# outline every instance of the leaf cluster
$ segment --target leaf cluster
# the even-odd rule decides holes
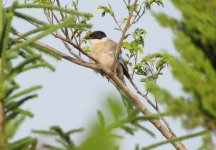
[[[175,78],[182,83],[183,90],[190,95],[187,99],[182,98],[182,103],[190,104],[190,108],[182,109],[182,113],[186,113],[188,117],[193,118],[193,119],[190,125],[192,127],[196,126],[203,125],[209,128],[215,128],[216,107],[214,99],[216,91],[214,87],[216,82],[216,73],[214,67],[214,63],[211,58],[214,57],[214,52],[216,47],[211,50],[211,54],[207,54],[206,52],[209,51],[209,45],[216,45],[212,43],[216,39],[215,37],[216,31],[214,25],[213,20],[207,23],[208,18],[212,16],[211,11],[216,5],[213,1],[209,3],[203,3],[204,9],[200,15],[199,9],[202,4],[193,5],[196,1],[184,2],[185,3],[174,1],[174,3],[183,13],[183,19],[179,21],[175,19],[169,17],[164,14],[155,15],[159,21],[162,25],[171,27],[175,31],[176,37],[174,41],[175,46],[182,57],[178,58],[171,56],[169,63],[172,68],[172,72]],[[189,20],[188,12],[185,8],[190,8],[190,14],[192,19]],[[197,33],[198,28],[200,30],[198,34]],[[210,3],[212,4],[210,7]]]
[[[71,150],[84,150],[86,149],[91,150],[95,150],[106,149],[104,150],[118,149],[119,147],[118,141],[122,139],[125,135],[119,131],[123,131],[130,135],[134,135],[137,131],[142,131],[154,137],[155,135],[148,129],[142,123],[151,119],[156,119],[161,117],[161,115],[155,114],[143,116],[140,116],[138,110],[135,110],[127,116],[123,110],[125,110],[120,103],[116,100],[112,99],[108,99],[107,104],[105,104],[107,109],[106,113],[102,113],[101,111],[97,111],[97,116],[99,121],[95,121],[88,123],[90,130],[88,134],[82,141],[80,144],[76,144],[72,138],[73,134],[82,132],[84,128],[75,129],[65,132],[58,126],[52,126],[48,131],[44,130],[34,130],[33,132],[43,136],[50,136],[54,138],[56,142],[55,144],[51,144],[47,143],[43,146],[51,150],[62,150],[66,149]],[[139,148],[137,145],[135,149]]]
[[[141,77],[141,82],[146,82],[151,81],[156,82],[160,75],[162,75],[162,71],[166,65],[167,63],[167,59],[165,54],[159,53],[153,53],[155,54],[150,54],[144,57],[141,61],[136,64],[133,68],[136,74],[140,75]]]
[[[47,4],[30,4],[19,4],[15,1],[10,7],[3,8],[1,4],[1,11],[0,13],[3,17],[4,21],[0,23],[0,65],[0,103],[4,110],[1,110],[1,116],[4,120],[3,126],[1,123],[0,138],[0,149],[7,149],[11,150],[24,149],[35,149],[37,144],[37,139],[30,137],[26,137],[15,141],[11,141],[17,130],[19,126],[24,120],[27,116],[32,118],[33,114],[29,111],[23,109],[22,106],[28,101],[33,99],[37,97],[36,91],[37,91],[43,87],[40,85],[36,85],[25,89],[21,89],[21,85],[16,81],[17,76],[19,76],[23,73],[38,68],[47,68],[52,71],[56,71],[55,70],[54,66],[45,60],[44,54],[56,59],[60,61],[60,57],[53,53],[47,48],[37,43],[38,40],[44,37],[57,30],[65,27],[72,28],[75,30],[85,29],[91,27],[84,21],[79,23],[71,21],[74,17],[80,16],[88,18],[92,15],[91,14],[81,13],[76,10],[62,8]],[[26,8],[49,9],[57,11],[67,13],[68,17],[60,23],[56,25],[50,25],[47,23],[36,18],[23,13],[17,10]],[[33,24],[37,27],[21,35],[18,31],[17,27],[14,27],[11,23],[14,17],[16,17]],[[31,35],[31,39],[27,38]]]
[[[153,13],[161,25],[168,27],[173,31],[175,35],[174,44],[181,57],[168,56],[168,62],[171,67],[172,75],[182,84],[182,89],[185,93],[185,96],[179,97],[175,97],[168,91],[162,88],[152,84],[148,87],[155,97],[166,106],[166,110],[176,116],[180,116],[183,124],[187,128],[193,129],[200,126],[214,133],[216,129],[216,107],[215,96],[216,73],[215,69],[216,63],[216,43],[216,28],[215,11],[216,5],[215,1],[211,0],[207,2],[194,0],[190,0],[182,1],[172,0],[173,4],[181,11],[182,15],[181,19],[176,19],[164,13]],[[213,145],[211,138],[212,134],[204,135],[203,145],[202,145],[201,149],[208,149]]]

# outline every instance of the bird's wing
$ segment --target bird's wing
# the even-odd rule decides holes
[[[130,76],[128,72],[128,68],[127,65],[124,61],[121,55],[120,55],[118,60],[121,65],[122,66],[124,75],[125,75],[129,80]]]
[[[122,66],[124,75],[128,78],[130,78],[130,76],[128,72],[128,68],[126,63],[124,61],[121,55],[120,53],[118,61],[120,64]],[[108,39],[110,44],[108,44],[112,47],[109,49],[112,49],[112,51],[114,54],[115,56],[116,46],[117,48],[117,43],[113,41],[110,39]]]

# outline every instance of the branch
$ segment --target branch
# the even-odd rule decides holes
[[[142,148],[142,150],[147,150],[158,147],[159,146],[172,142],[176,141],[180,141],[195,137],[200,136],[204,134],[206,134],[210,131],[207,130],[203,130],[205,131],[202,131],[195,133],[187,135],[186,135],[179,137],[172,138],[164,141],[161,141],[157,143],[152,144],[146,147]]]
[[[123,32],[121,25],[119,24],[115,15],[115,13],[111,13],[110,14],[111,16],[115,22],[119,29],[119,30]],[[109,6],[112,11],[113,12],[111,5],[109,5]]]
[[[80,46],[72,42],[70,38],[68,36],[68,31],[65,32],[63,29],[61,29],[66,38],[62,37],[56,29],[55,33],[57,34],[52,33],[52,35],[56,38],[60,39],[63,43],[70,53],[71,54],[75,57],[81,61],[85,62],[84,61],[79,55],[78,55],[72,51],[67,43],[68,43],[74,47],[74,48],[78,50],[82,53],[96,62],[99,62],[90,55],[88,54],[90,53],[85,52]],[[60,24],[60,23],[57,17],[53,12],[54,11],[50,10],[52,15],[58,24]],[[54,23],[52,22],[50,17],[46,12],[45,15],[46,16],[49,23],[52,24]],[[64,17],[63,14],[61,14],[63,20]],[[67,29],[66,27],[65,30]],[[59,3],[58,5],[60,5]]]
[[[131,100],[136,107],[136,108],[140,109],[141,112],[146,115],[147,114],[152,114],[145,105],[143,105],[139,98],[131,91],[130,90],[119,78],[109,70],[105,68],[101,68],[101,70],[109,76],[112,80]],[[174,137],[171,132],[167,130],[167,129],[160,121],[156,119],[151,119],[153,120],[149,120],[161,133],[165,138],[170,139]],[[179,150],[184,150],[186,149],[184,145],[179,141],[173,141],[171,142],[174,147]]]
[[[158,106],[153,103],[152,102],[147,96],[147,94],[144,94],[141,92],[133,81],[132,79],[129,79],[130,82],[139,95],[140,95],[154,108],[161,116],[162,121],[163,121],[168,129],[172,134],[174,136],[176,136],[174,132],[172,130],[169,124],[166,120],[161,114],[161,112],[158,107]]]
[[[87,52],[85,51],[80,47],[74,43],[69,39],[67,39],[61,36],[56,34],[55,36],[54,34],[55,37],[60,39],[65,42],[69,43],[71,45],[76,49],[78,50],[85,55],[91,59],[96,62],[98,62],[98,60],[96,59]]]
[[[54,53],[67,60],[71,62],[84,67],[89,68],[96,70],[100,70],[100,65],[95,63],[91,63],[83,62],[79,60],[75,59],[72,57],[68,55],[67,55],[64,53],[54,48],[40,42],[35,42],[35,44],[37,44],[43,47],[44,47]]]
[[[124,39],[127,31],[130,27],[131,23],[130,24],[131,20],[132,16],[133,16],[133,12],[134,12],[133,8],[136,7],[138,0],[135,0],[133,4],[131,9],[129,9],[129,16],[125,26],[122,32],[121,38],[120,39],[117,45],[116,49],[116,53],[115,58],[113,63],[111,72],[116,72],[114,71],[118,60],[119,56],[121,52],[121,49],[123,42]]]
[[[100,70],[100,65],[95,63],[91,63],[83,62],[72,57],[54,48],[40,42],[34,42],[34,44],[36,44],[40,46],[45,48],[46,49],[59,56],[69,61],[81,66],[89,68],[96,70]],[[17,32],[15,33],[19,36],[23,35],[21,33]],[[26,37],[22,39],[29,40],[31,39],[27,37]],[[93,59],[95,59],[94,57]]]
[[[52,33],[53,36],[57,38],[61,37],[61,40],[65,46],[68,50],[70,54],[81,61],[85,62],[84,61],[79,55],[78,55],[73,51],[71,49],[66,41],[62,40],[63,36],[62,38],[61,36],[58,31],[59,30],[55,31],[56,33],[57,34]],[[48,12],[48,9],[46,13],[46,10],[44,13],[47,18],[48,22],[52,25],[53,23],[53,19],[51,19],[52,18],[54,18],[57,23],[60,24],[60,23],[57,17],[52,10],[49,10]],[[69,42],[70,40],[69,41],[68,31],[66,27],[64,31],[61,27],[61,30],[66,37],[66,40],[67,38]],[[51,17],[50,19],[50,17],[48,13],[50,11],[51,11],[52,16]],[[63,17],[62,20],[64,19]]]
[[[90,68],[96,70],[100,70],[104,73],[109,76],[116,85],[130,98],[135,106],[140,109],[140,111],[144,114],[152,114],[145,105],[142,104],[142,103],[136,95],[132,92],[130,90],[116,75],[111,73],[109,69],[105,68],[99,64],[95,63],[90,63],[82,62],[71,57],[49,46],[39,42],[34,42],[34,43],[46,48],[47,49],[54,53],[71,62],[79,65],[85,67]],[[162,134],[165,138],[169,139],[174,137],[171,132],[167,130],[167,129],[160,121],[156,119],[151,119],[153,120],[149,120]],[[183,144],[179,141],[174,141],[172,142],[171,142],[176,149],[184,150],[185,148]]]

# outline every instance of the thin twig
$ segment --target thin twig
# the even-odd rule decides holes
[[[50,47],[50,46],[40,42],[34,42],[34,43],[39,45],[40,46],[45,48],[57,55],[71,62],[84,67],[90,68],[96,70],[102,70],[100,69],[101,67],[99,64],[95,63],[93,63],[83,62],[72,57],[52,47]],[[18,32],[14,33],[19,36],[23,35],[22,34]],[[31,38],[26,37],[22,38],[25,40],[29,40]],[[92,58],[95,59],[97,58]]]
[[[5,6],[8,0],[6,0],[3,5],[3,8]]]
[[[137,63],[137,58],[138,58],[136,54],[134,62],[134,67]],[[131,78],[133,81],[133,78],[135,74],[135,70],[133,70]]]
[[[79,56],[81,55],[77,55],[69,46],[68,43],[64,40],[62,40],[63,38],[58,31],[55,31],[56,34],[52,33],[53,36],[57,38],[61,39],[63,43],[68,50],[70,54],[74,56],[76,58],[83,62],[85,61]],[[59,24],[60,24],[59,20],[52,10],[50,10],[50,11],[52,15],[51,14],[52,19],[54,16],[55,21]],[[68,34],[68,30],[65,30],[61,29],[61,30],[66,37],[67,40],[70,41]],[[46,12],[45,14],[49,23],[52,24],[53,22],[51,20],[50,16],[46,15],[48,14]]]
[[[66,34],[67,30],[66,33],[62,28],[61,30],[66,37],[67,38],[63,38],[58,31],[55,31],[56,34],[52,33],[53,36],[60,39],[68,50],[71,55],[72,55],[79,60],[83,62],[84,62],[84,58],[83,60],[80,55],[78,55],[72,50],[71,49],[68,44],[68,43],[74,47],[75,48],[79,50],[79,52],[82,52],[83,53],[90,58],[96,62],[98,61],[94,59],[94,58],[84,51],[76,44],[71,41]],[[60,24],[59,20],[52,10],[50,10],[51,14],[52,14],[50,18],[50,15],[48,15],[48,12],[46,12],[44,13],[47,19],[50,24],[54,24],[53,23],[51,19],[51,17],[54,17],[55,21],[59,24]]]
[[[65,18],[64,13],[61,11],[60,10],[61,20],[64,20]],[[65,29],[64,27],[64,32],[62,33],[66,34],[68,32],[66,27]],[[58,6],[61,7],[59,0],[56,0]]]
[[[116,49],[116,53],[114,61],[112,67],[112,71],[111,69],[112,75],[115,71],[115,69],[120,53],[121,53],[121,49],[125,36],[127,31],[130,27],[131,17],[132,19],[133,13],[133,7],[136,7],[138,0],[135,0],[133,4],[131,9],[129,9],[129,16],[125,26],[122,32],[121,38],[120,39],[117,45]]]
[[[148,109],[131,90],[119,79],[116,75],[111,73],[109,69],[105,68],[102,67],[101,69],[105,74],[109,76],[112,81],[115,82],[115,83],[121,91],[123,91],[131,100],[136,107],[136,108],[140,109],[143,114],[151,114],[151,113]],[[153,120],[149,120],[162,134],[162,135],[168,139],[175,137],[160,121],[156,119],[151,119]],[[171,142],[174,147],[179,150],[184,150],[186,149],[184,145],[179,141],[174,141],[176,142]]]
[[[140,9],[143,7],[139,7],[141,8],[138,10],[136,17],[135,15],[134,18],[132,22],[131,21],[131,25],[132,25],[138,22],[145,13],[146,11],[146,7],[144,7],[142,13],[140,15],[140,11],[143,9]],[[137,17],[138,17],[138,18],[137,19]]]
[[[167,128],[172,134],[174,136],[176,136],[172,129],[171,128],[169,124],[161,114],[161,112],[158,106],[153,103],[152,102],[148,97],[148,96],[144,94],[141,92],[133,81],[132,79],[129,79],[130,82],[139,95],[140,95],[154,108],[161,116],[162,121],[163,121]]]
[[[118,27],[120,31],[123,31],[121,26],[117,20],[115,14],[114,13],[112,14],[111,15]]]
[[[71,41],[71,40],[63,38],[62,36],[58,35],[54,35],[55,37],[61,39],[61,40],[66,42],[73,46],[74,48],[78,50],[85,55],[91,59],[96,62],[98,62],[98,60],[96,59],[91,55],[87,52],[85,51],[80,47]]]
[[[115,17],[115,13],[112,13],[110,14],[113,19],[118,27],[120,31],[123,31],[121,26],[117,20],[116,15]],[[111,6],[112,5],[109,5],[112,12],[113,12],[113,10]]]

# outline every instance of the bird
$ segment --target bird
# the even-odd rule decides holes
[[[85,38],[90,41],[91,50],[90,51],[90,55],[91,55],[98,60],[99,63],[104,67],[110,70],[111,70],[116,56],[116,51],[117,43],[115,42],[111,39],[109,39],[103,31],[94,31]],[[130,76],[128,72],[128,68],[121,55],[119,55],[115,70],[117,77],[125,84],[124,76],[128,78],[129,80]],[[91,61],[92,63],[92,60]]]
[[[95,58],[102,66],[112,71],[113,64],[116,56],[116,53],[117,43],[115,42],[111,39],[109,39],[103,31],[95,31],[86,36],[86,39],[90,41],[90,43],[91,49],[89,54]],[[118,57],[118,60],[116,66],[115,71],[114,71],[119,79],[126,85],[126,83],[124,79],[124,76],[130,80],[131,80],[130,75],[128,71],[128,68],[121,55],[121,53]],[[117,89],[121,95],[124,104],[126,108],[128,113],[132,112],[133,108],[133,105],[130,99],[115,83],[111,81]],[[90,62],[95,62],[91,60],[90,60]]]

